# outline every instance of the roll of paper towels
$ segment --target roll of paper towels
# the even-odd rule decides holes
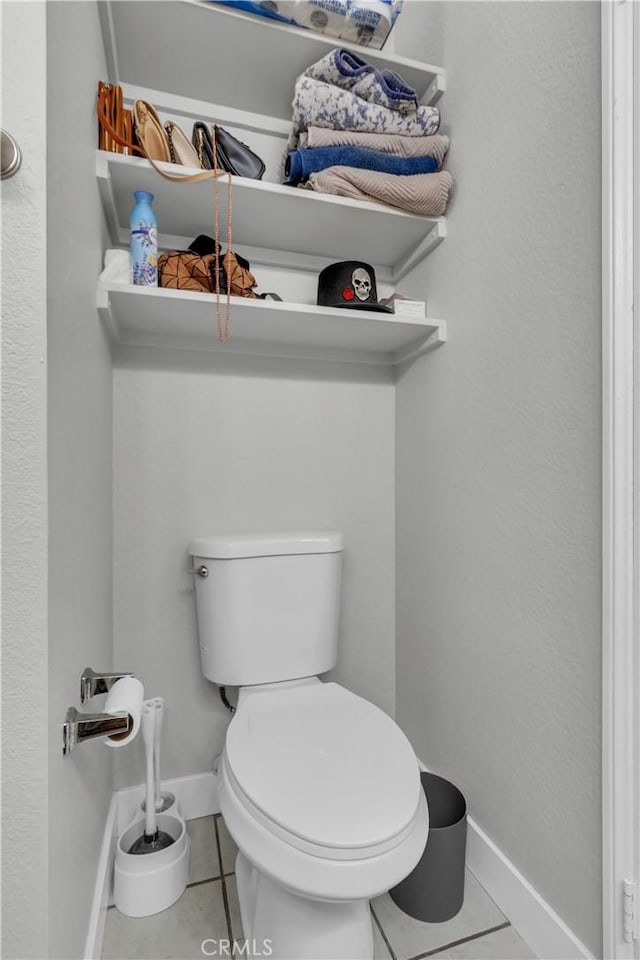
[[[121,747],[132,741],[136,736],[140,728],[141,714],[144,695],[144,688],[142,683],[134,677],[125,677],[117,680],[109,692],[105,705],[104,712],[108,714],[115,714],[123,711],[127,712],[133,722],[133,726],[129,733],[110,736],[105,738],[104,742],[111,747]]]

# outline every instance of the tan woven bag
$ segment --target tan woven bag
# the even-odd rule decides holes
[[[212,238],[201,235],[184,251],[171,251],[161,254],[158,260],[158,280],[161,287],[212,293],[227,293],[232,296],[248,298],[258,298],[255,292],[256,280],[249,268],[249,262],[239,255],[230,250],[222,257],[219,245]],[[216,285],[216,249],[218,253],[218,282]]]

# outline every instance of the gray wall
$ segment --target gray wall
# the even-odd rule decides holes
[[[45,262],[46,194],[46,11],[44,3],[3,2],[1,12],[2,124],[20,143],[24,162],[15,177],[1,182],[2,306],[2,647],[2,953],[7,958],[45,957],[48,945],[47,884],[48,749],[47,680],[47,424],[46,401],[46,277],[41,265]]]
[[[449,166],[456,180],[455,198],[448,212],[448,239],[402,288],[428,298],[430,313],[449,320],[450,342],[403,373],[397,393],[397,716],[427,766],[457,782],[467,796],[472,816],[596,956],[601,951],[600,572],[600,45],[598,4],[578,3],[447,3],[440,10],[448,88],[441,105],[453,139]]]
[[[233,531],[333,528],[344,531],[346,544],[341,642],[336,679],[393,714],[394,706],[394,384],[357,368],[346,373],[340,365],[242,360],[230,353],[215,357],[200,353],[128,352],[116,367],[114,385],[114,554],[115,664],[135,670],[143,679],[149,696],[164,695],[167,707],[163,776],[180,776],[211,769],[214,757],[221,751],[229,716],[221,705],[215,688],[200,673],[192,578],[187,572],[187,546],[192,536]],[[139,739],[126,750],[117,751],[116,772],[118,786],[143,780],[143,746]]]
[[[95,100],[98,80],[105,76],[96,3],[48,3],[48,175],[47,236],[48,262],[49,540],[49,812],[50,884],[49,889],[50,957],[82,956],[100,846],[112,790],[112,751],[99,743],[81,745],[69,758],[61,758],[60,726],[69,705],[79,706],[79,676],[85,666],[110,670],[112,661],[112,387],[110,351],[95,310],[95,283],[102,263],[101,212],[95,176],[96,117]],[[104,698],[97,698],[84,709],[99,710]]]
[[[388,39],[385,44],[385,50],[429,64],[446,67],[443,56],[444,34],[444,10],[446,3],[435,0],[404,0],[402,15],[398,18]]]
[[[227,717],[199,670],[192,589],[184,548],[190,536],[215,530],[323,526],[343,528],[348,542],[339,680],[393,713],[395,684],[393,634],[394,482],[397,486],[397,716],[427,764],[461,784],[473,816],[596,955],[600,940],[600,650],[599,14],[597,4],[455,4],[429,8],[411,3],[397,50],[447,65],[450,86],[442,105],[453,137],[451,168],[458,183],[446,242],[402,287],[429,298],[430,312],[450,320],[450,343],[405,371],[396,389],[383,379],[344,381],[338,369],[272,362],[268,364],[136,353],[118,361],[114,390],[114,666],[138,671],[151,695],[164,694],[168,708],[163,774],[167,777],[208,769],[223,740]],[[59,754],[59,726],[68,705],[77,702],[77,680],[83,665],[112,666],[111,547],[111,376],[108,349],[95,315],[95,279],[100,267],[100,217],[93,165],[95,83],[105,72],[94,4],[49,5],[49,308],[50,694],[49,956],[78,956],[87,931],[68,916],[88,916],[115,759],[118,786],[142,780],[142,743],[114,753],[99,745],[83,747],[63,762]],[[394,415],[396,419],[397,470],[394,481]]]

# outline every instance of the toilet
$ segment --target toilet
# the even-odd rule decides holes
[[[197,617],[202,672],[214,684],[239,687],[237,708],[229,726],[219,770],[219,807],[237,847],[236,877],[247,955],[281,960],[371,960],[373,947],[369,900],[388,890],[409,874],[423,853],[428,833],[428,815],[414,750],[398,726],[380,709],[336,683],[319,679],[336,665],[343,544],[341,533],[325,532],[224,535],[194,539],[189,546],[195,572]]]

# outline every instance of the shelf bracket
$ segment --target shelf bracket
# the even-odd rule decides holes
[[[397,285],[404,276],[417,265],[440,244],[446,235],[446,224],[444,218],[438,218],[432,227],[418,246],[414,248],[411,252],[403,261],[398,263],[392,272],[392,282]]]
[[[119,80],[119,71],[117,53],[117,45],[111,0],[107,0],[98,4],[98,11],[101,27],[103,43],[107,68],[106,75],[111,83],[118,84]]]
[[[152,103],[159,112],[179,115],[193,120],[202,119],[234,127],[240,127],[244,130],[263,134],[267,133],[280,138],[285,142],[289,136],[291,128],[290,121],[206,101],[199,100],[123,82],[122,87],[125,103],[131,104],[137,99],[144,99]]]
[[[110,238],[115,245],[122,242],[116,202],[108,159],[104,156],[102,151],[96,151],[96,174],[104,212]]]
[[[447,326],[446,321],[438,321],[438,326],[418,345],[396,353],[393,359],[393,363],[396,367],[409,361],[413,360],[446,342],[447,338]]]
[[[432,106],[436,105],[446,90],[446,83],[445,76],[439,72],[433,79],[427,88],[421,99],[422,105]]]
[[[119,326],[112,308],[109,293],[98,285],[96,300],[96,306],[98,314],[110,337],[113,342],[121,342],[121,332]]]

